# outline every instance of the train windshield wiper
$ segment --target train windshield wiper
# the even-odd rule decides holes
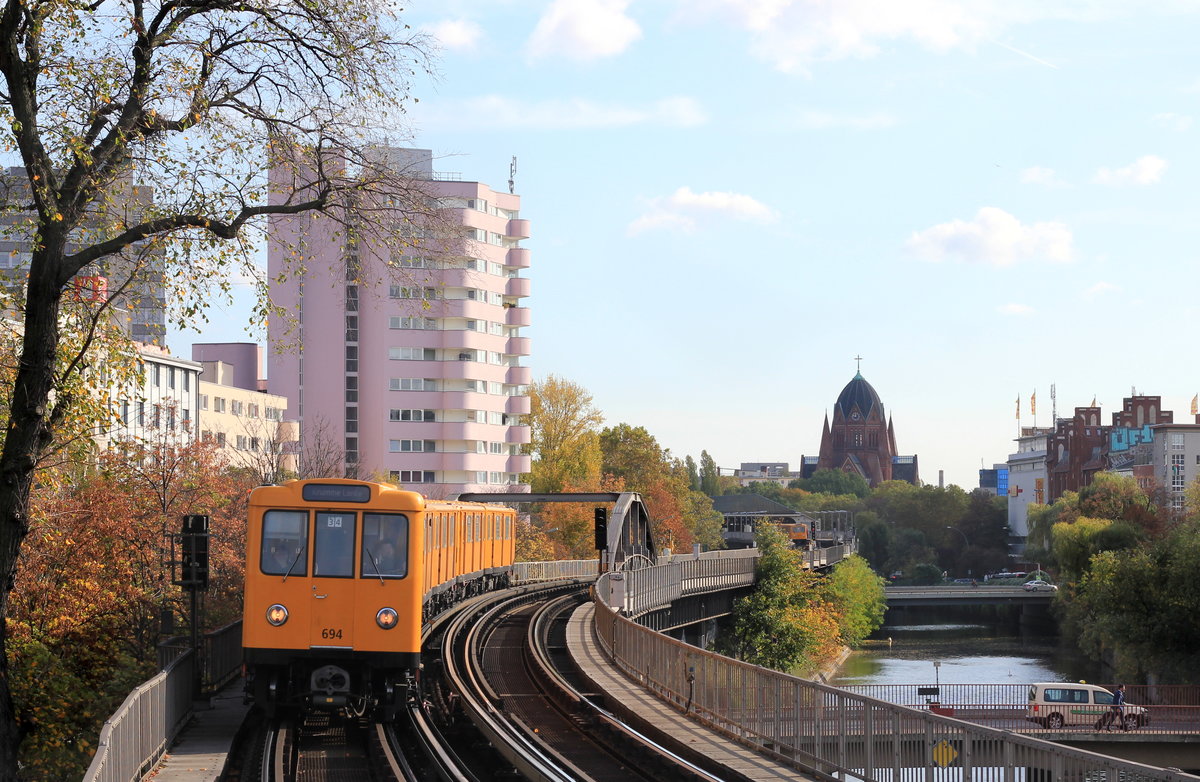
[[[303,544],[298,550],[295,557],[283,576],[284,583],[290,575],[295,566],[304,552],[306,547]]]
[[[363,546],[377,575],[382,585],[386,583],[379,568],[377,560],[373,553],[369,547]]]

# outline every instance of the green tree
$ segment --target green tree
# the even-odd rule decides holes
[[[533,492],[559,492],[567,484],[582,485],[596,482],[600,478],[601,456],[597,427],[603,422],[603,414],[594,406],[592,395],[579,385],[551,374],[543,381],[531,383],[529,390],[531,405],[530,421],[531,431],[531,450],[534,455],[530,483]]]
[[[855,531],[859,553],[877,573],[884,575],[890,574],[887,570],[888,560],[892,546],[890,526],[879,519],[873,511],[861,511],[855,517]]]
[[[424,196],[410,180],[383,171],[366,138],[367,116],[386,122],[407,95],[406,78],[425,63],[422,40],[404,35],[396,20],[379,5],[321,0],[292,4],[198,0],[186,3],[97,3],[89,5],[8,0],[0,17],[0,114],[4,151],[17,156],[23,169],[0,190],[0,203],[12,237],[29,243],[31,256],[20,298],[23,336],[14,380],[0,396],[11,400],[0,455],[0,631],[4,628],[12,579],[29,527],[29,502],[38,464],[55,442],[77,399],[75,380],[97,365],[86,336],[66,372],[56,371],[76,275],[129,270],[110,287],[118,290],[151,273],[147,265],[163,257],[174,318],[194,321],[207,303],[230,292],[233,278],[244,273],[258,280],[252,235],[267,215],[318,211],[397,238],[407,235],[397,227],[415,209],[426,210]],[[0,638],[0,780],[16,780],[18,732],[10,690],[6,635]],[[271,161],[296,165],[291,176],[272,177],[270,198],[262,172]],[[97,303],[102,323],[112,315],[105,303]]]
[[[1081,515],[1096,518],[1125,521],[1144,529],[1148,534],[1157,535],[1163,530],[1159,512],[1134,478],[1107,472],[1099,472],[1093,478],[1090,484],[1082,488],[1078,495],[1078,508]]]
[[[698,466],[692,457],[689,455],[685,457],[685,467],[687,471],[689,487],[692,491],[701,491],[701,480]]]
[[[809,479],[799,479],[792,482],[796,488],[800,488],[812,493],[820,493],[836,495],[853,495],[860,498],[865,498],[872,492],[867,482],[861,475],[841,470],[826,469],[816,471]]]
[[[864,559],[858,556],[851,556],[836,565],[825,582],[824,588],[831,603],[837,610],[840,641],[847,646],[856,647],[875,630],[882,625],[887,608],[883,579],[875,573]]]
[[[719,469],[714,460],[706,451],[702,451],[700,466],[700,491],[710,497],[720,496],[721,492],[721,485]]]
[[[733,626],[718,643],[725,652],[747,662],[779,670],[788,670],[801,661],[818,640],[819,629],[805,623],[805,608],[817,595],[818,575],[804,568],[801,552],[792,547],[791,542],[777,525],[756,522],[756,542],[762,553],[757,567],[755,588],[749,596],[739,599],[735,605]]]

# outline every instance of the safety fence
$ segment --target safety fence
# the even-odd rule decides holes
[[[158,658],[161,672],[133,690],[102,728],[97,749],[83,782],[125,782],[139,778],[153,767],[192,715],[193,698],[212,694],[240,675],[242,624],[239,620],[201,636],[202,658],[197,669],[197,661],[188,638],[175,637],[158,644]]]
[[[597,576],[599,571],[598,560],[594,559],[586,560],[571,560],[536,562],[517,562],[513,564],[512,582],[516,584],[531,583],[570,578],[593,578]]]
[[[604,574],[595,587],[595,632],[611,661],[638,683],[721,733],[778,760],[823,777],[888,782],[919,780],[926,782],[1024,782],[1028,780],[1196,780],[1191,775],[1111,758],[994,728],[969,723],[792,676],[705,651],[639,625],[626,614],[639,601],[628,593],[630,582],[616,590],[611,581],[631,574]],[[652,583],[669,583],[672,577],[643,574]]]
[[[166,669],[133,690],[118,709],[105,723],[100,734],[97,750],[82,782],[125,782],[140,778],[154,766],[191,715],[196,656],[189,649],[176,656]]]
[[[1112,710],[1108,703],[1046,702],[1030,703],[1030,684],[935,684],[845,685],[842,689],[881,700],[1006,730],[1031,731],[1053,730],[1057,733],[1094,733],[1101,719],[1107,719]],[[1200,735],[1200,687],[1187,685],[1127,685],[1123,712],[1126,726],[1140,733],[1186,736]],[[1086,689],[1079,689],[1078,694],[1086,698],[1092,694]],[[1117,685],[1099,685],[1113,691]],[[1069,682],[1060,686],[1070,690]]]

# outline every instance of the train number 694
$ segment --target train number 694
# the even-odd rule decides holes
[[[343,636],[343,631],[339,628],[324,628],[321,632],[321,637],[324,639],[341,639]]]

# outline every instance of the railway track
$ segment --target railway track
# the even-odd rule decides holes
[[[593,703],[575,682],[565,649],[565,624],[570,612],[586,596],[583,585],[557,590],[568,592],[556,598],[521,596],[496,602],[456,618],[445,632],[445,673],[448,686],[458,695],[462,711],[523,778],[534,780],[601,782],[628,780],[719,780],[718,776],[689,763],[631,729]]]
[[[593,702],[577,682],[565,649],[565,622],[571,610],[585,597],[585,584],[509,590],[477,597],[431,622],[424,632],[422,691],[394,723],[377,723],[326,712],[260,722],[246,737],[228,780],[240,782],[369,782],[431,780],[451,782],[489,782],[496,779],[526,779],[541,782],[611,782],[634,780],[720,780],[719,776],[693,766],[628,728]]]

